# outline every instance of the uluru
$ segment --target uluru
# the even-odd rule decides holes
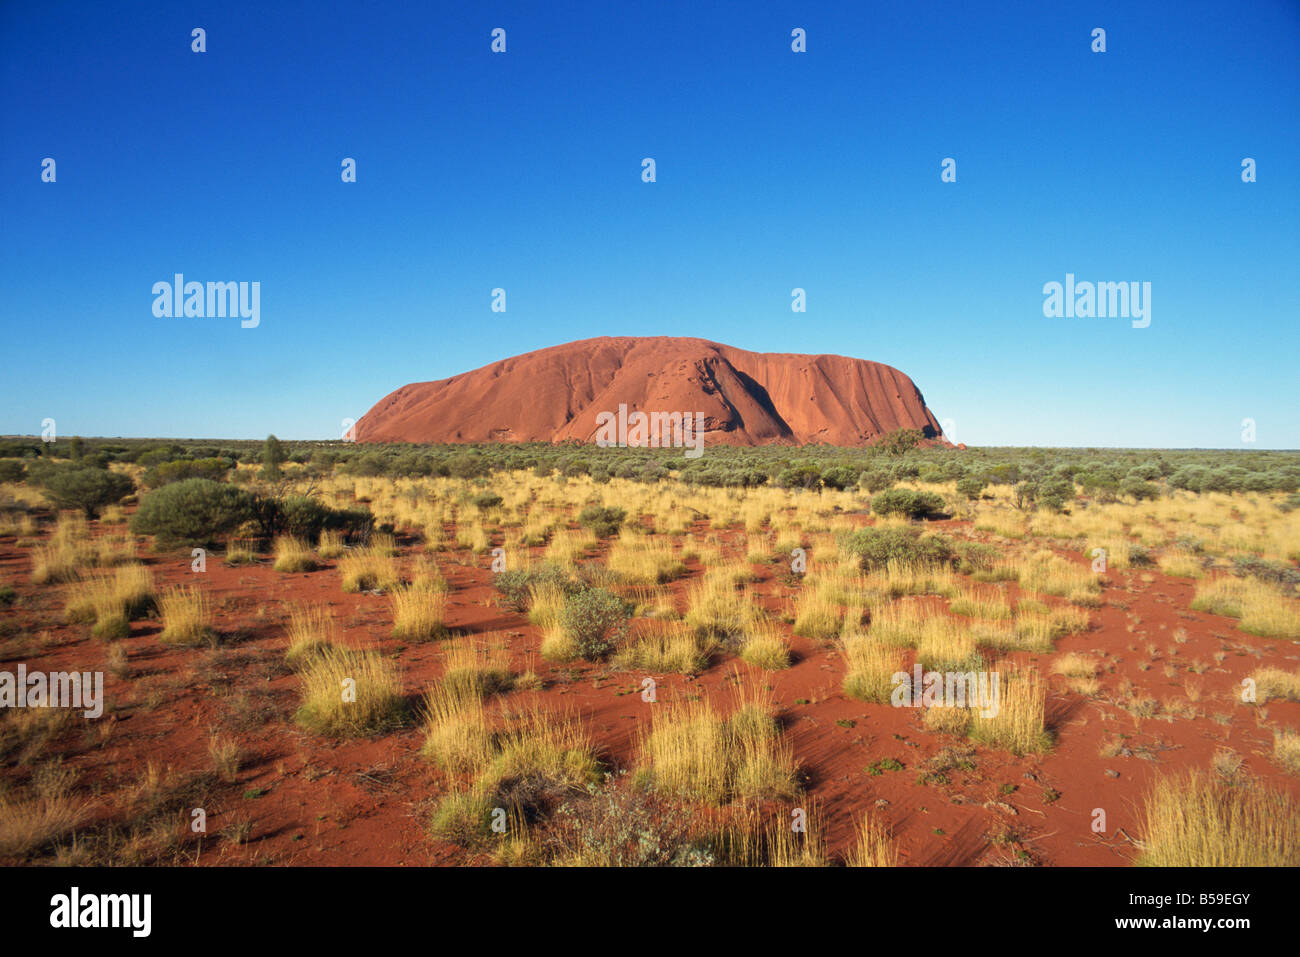
[[[942,439],[942,430],[915,383],[901,371],[881,363],[843,356],[753,352],[696,337],[600,337],[567,343],[508,358],[446,379],[404,385],[377,402],[355,425],[357,442],[461,443],[595,441],[601,413],[613,413],[623,404],[630,411],[695,413],[705,443],[750,446],[765,444],[861,446],[900,428],[918,429],[929,439]]]

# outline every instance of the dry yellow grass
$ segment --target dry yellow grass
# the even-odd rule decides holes
[[[130,535],[116,534],[93,537],[85,517],[72,513],[62,513],[48,542],[36,547],[33,553],[32,580],[35,584],[78,580],[84,570],[115,565],[134,560],[134,543]]]
[[[174,586],[157,598],[164,626],[158,638],[165,643],[186,646],[191,646],[216,639],[212,625],[211,605],[207,595],[197,586]]]
[[[1250,676],[1255,686],[1256,703],[1262,705],[1273,699],[1293,701],[1300,701],[1300,670],[1289,672],[1276,668],[1269,667],[1258,670]]]
[[[996,715],[987,718],[978,712],[973,712],[970,735],[976,741],[1017,754],[1040,753],[1050,747],[1050,738],[1044,727],[1045,684],[1036,670],[1000,674],[999,707]]]
[[[302,703],[295,716],[297,723],[310,730],[332,736],[347,736],[371,733],[393,725],[400,719],[403,709],[402,688],[396,665],[380,654],[331,645],[306,662],[301,672]]]
[[[393,619],[393,637],[409,641],[427,641],[444,637],[449,633],[445,622],[446,594],[441,591],[412,585],[396,587],[388,593]]]
[[[483,697],[509,691],[514,684],[514,674],[510,667],[508,650],[500,645],[488,645],[467,637],[450,642],[447,647],[444,674],[441,682],[444,687]]]
[[[1019,559],[1019,583],[1026,592],[1061,596],[1072,603],[1091,606],[1098,603],[1101,590],[1101,578],[1087,565],[1079,565],[1044,549]]]
[[[316,553],[322,560],[331,560],[337,558],[346,553],[347,548],[344,532],[326,529],[320,533]]]
[[[863,815],[859,825],[856,840],[848,854],[846,864],[852,867],[893,867],[898,865],[898,853],[887,828],[874,813],[869,811]]]
[[[640,585],[662,584],[680,577],[686,572],[686,566],[677,554],[671,542],[650,539],[624,528],[619,539],[611,547],[607,557],[606,567],[627,584]]]
[[[1165,867],[1300,866],[1300,813],[1290,795],[1258,784],[1234,785],[1212,779],[1197,770],[1185,774],[1159,777],[1148,796],[1143,809],[1139,865]]]
[[[789,667],[791,663],[790,652],[788,642],[775,625],[766,623],[754,625],[745,631],[740,647],[740,657],[749,664],[769,670],[781,670]]]
[[[843,612],[834,593],[834,586],[823,584],[808,590],[807,585],[795,602],[795,618],[792,628],[793,633],[800,636],[823,640],[830,640],[840,635]]]
[[[70,834],[90,817],[91,806],[88,802],[70,794],[73,777],[72,772],[61,768],[51,768],[36,775],[33,784],[35,793],[29,800],[0,795],[0,857],[22,858]]]
[[[841,640],[841,651],[845,661],[846,669],[842,687],[845,693],[854,698],[865,701],[883,704],[888,703],[894,687],[893,676],[902,670],[902,657],[897,648],[880,641],[870,635],[850,634]]]
[[[291,606],[287,637],[286,662],[295,668],[337,643],[337,629],[334,619],[327,606]]]
[[[126,637],[129,633],[129,622],[144,615],[154,606],[153,577],[146,567],[137,564],[121,566],[111,575],[100,575],[70,584],[64,613],[69,621],[91,624],[94,636],[109,639]]]
[[[683,620],[702,637],[725,639],[741,635],[758,620],[757,610],[749,593],[736,587],[729,579],[710,573],[705,574],[703,578],[691,584],[687,592],[688,608]]]
[[[1240,628],[1249,633],[1266,637],[1300,639],[1300,602],[1288,597],[1266,583],[1257,580],[1219,577],[1198,585],[1191,605],[1191,609],[1240,619]]]
[[[1203,578],[1204,573],[1202,562],[1191,552],[1176,548],[1167,551],[1158,558],[1158,566],[1165,574],[1175,577]]]
[[[636,624],[627,644],[619,651],[615,659],[616,666],[628,669],[638,669],[653,673],[697,674],[707,667],[715,643],[710,639],[699,635],[681,622],[663,621],[644,621]]]
[[[949,601],[949,609],[953,614],[987,620],[999,620],[1012,618],[1012,611],[1001,591],[990,590],[966,589]]]
[[[784,742],[770,711],[770,704],[756,695],[743,699],[730,718],[723,718],[707,700],[670,705],[656,713],[650,732],[643,737],[641,748],[644,780],[665,793],[718,805],[736,798],[792,798],[798,791],[795,760],[789,745]]]
[[[977,651],[976,637],[964,624],[941,614],[928,618],[923,625],[917,645],[917,660],[925,670],[940,671],[961,671],[976,670],[982,667],[982,660]]]
[[[1273,756],[1276,763],[1283,769],[1291,774],[1300,775],[1300,733],[1287,729],[1278,728],[1274,732],[1274,747]]]
[[[281,536],[276,538],[273,549],[274,559],[273,570],[286,573],[300,573],[314,571],[318,566],[311,548],[307,543],[289,536]]]
[[[344,592],[351,593],[366,591],[388,591],[399,586],[401,579],[396,561],[382,544],[369,546],[339,559],[338,566]]]

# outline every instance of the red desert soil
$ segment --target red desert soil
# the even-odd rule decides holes
[[[358,442],[594,441],[598,414],[626,404],[629,411],[701,413],[705,443],[735,445],[828,443],[839,446],[859,446],[895,429],[916,428],[935,438],[942,430],[914,383],[902,372],[883,364],[843,356],[754,353],[697,338],[655,337],[602,337],[564,344],[506,359],[448,379],[406,385],[379,401],[356,425],[355,436]]]
[[[844,666],[832,645],[795,637],[791,643],[797,662],[785,672],[764,672],[727,657],[697,678],[658,674],[659,704],[645,704],[637,693],[642,675],[596,665],[552,666],[539,656],[540,631],[519,614],[498,606],[487,557],[444,550],[436,561],[451,587],[448,624],[457,631],[507,642],[515,670],[535,669],[546,685],[536,696],[541,708],[578,717],[614,767],[635,767],[638,736],[655,708],[686,695],[704,694],[728,710],[736,671],[769,687],[804,773],[808,797],[822,815],[828,852],[844,854],[862,811],[873,807],[893,829],[904,865],[956,865],[1027,862],[1049,865],[1120,865],[1133,860],[1143,796],[1156,775],[1186,768],[1208,769],[1217,750],[1229,749],[1245,759],[1244,772],[1300,798],[1300,779],[1282,774],[1271,761],[1272,725],[1300,727],[1300,704],[1271,700],[1263,709],[1239,703],[1240,680],[1262,666],[1296,669],[1295,644],[1246,636],[1230,619],[1188,611],[1194,584],[1153,571],[1110,573],[1090,631],[1061,640],[1053,655],[1012,655],[1047,672],[1055,655],[1072,651],[1101,659],[1100,692],[1089,698],[1067,691],[1060,676],[1051,676],[1047,712],[1056,747],[1044,756],[1017,757],[923,729],[918,710],[860,703],[840,692]],[[79,771],[78,794],[95,793],[99,822],[109,819],[116,792],[137,782],[149,762],[187,774],[210,773],[209,728],[237,736],[246,753],[235,783],[217,786],[207,808],[208,836],[190,857],[203,864],[423,865],[486,861],[425,835],[426,814],[448,785],[419,752],[422,737],[416,726],[371,739],[335,742],[296,728],[297,677],[283,665],[284,625],[291,602],[326,603],[348,643],[380,649],[400,661],[407,693],[413,704],[442,671],[442,644],[403,644],[391,638],[388,599],[375,594],[344,595],[334,563],[305,574],[277,574],[267,561],[228,569],[213,555],[202,578],[224,641],[218,649],[176,649],[160,643],[156,619],[132,623],[126,677],[109,672],[106,643],[92,639],[85,626],[62,624],[63,588],[30,584],[30,549],[0,541],[0,577],[17,584],[18,602],[0,613],[0,667],[105,671],[105,717],[86,725],[78,719],[45,749]],[[140,552],[158,587],[196,581],[188,555]],[[779,565],[762,565],[755,591],[769,609],[785,609],[797,586]],[[1179,716],[1139,719],[1119,706],[1125,683]],[[947,747],[956,765],[942,779],[921,780],[931,760]],[[250,825],[246,843],[226,840],[218,832],[244,821]],[[672,586],[681,609],[686,584],[701,572],[692,562],[689,576]],[[868,768],[892,757],[904,770],[868,774]],[[1097,808],[1106,811],[1106,834],[1090,829]],[[1100,753],[1109,740],[1124,747],[1111,758]],[[723,542],[743,547],[739,533],[723,532]],[[950,532],[970,531],[966,523],[948,522]],[[6,771],[13,785],[29,769]]]

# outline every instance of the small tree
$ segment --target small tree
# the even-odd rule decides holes
[[[956,486],[957,492],[969,500],[974,501],[980,498],[986,485],[985,480],[980,478],[971,476],[963,478],[957,481]]]
[[[134,483],[128,476],[88,466],[74,466],[58,469],[47,474],[43,480],[46,497],[58,508],[80,508],[89,520],[97,517],[100,509],[119,502],[135,490]]]
[[[891,455],[902,455],[918,446],[924,436],[921,430],[906,428],[892,431],[882,437],[879,446]]]
[[[275,435],[271,434],[267,438],[263,447],[262,458],[263,464],[262,477],[270,482],[279,479],[281,475],[281,466],[287,457],[282,444]]]

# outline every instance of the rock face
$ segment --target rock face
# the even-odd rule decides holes
[[[911,378],[888,365],[843,356],[755,353],[701,339],[669,337],[602,337],[564,344],[513,357],[443,380],[405,385],[381,400],[355,425],[357,442],[455,443],[460,442],[595,441],[603,413],[617,414],[621,403],[631,412],[699,413],[704,444],[752,445],[821,443],[857,447],[898,428],[920,428],[928,438],[941,438],[941,428]]]

